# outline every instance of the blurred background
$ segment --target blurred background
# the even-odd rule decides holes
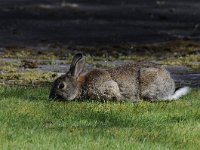
[[[200,0],[0,0],[0,84],[10,84],[19,85],[23,84],[40,85],[47,82],[50,83],[56,78],[59,73],[65,73],[68,69],[74,54],[78,52],[82,52],[87,55],[87,62],[86,69],[96,68],[106,68],[124,64],[129,62],[142,61],[149,61],[164,64],[174,79],[178,87],[186,85],[193,87],[200,87]]]
[[[200,0],[0,0],[0,47],[11,46],[31,46],[38,47],[50,45],[65,45],[69,46],[78,45],[94,45],[96,46],[137,43],[150,43],[171,41],[173,40],[182,39],[200,41]]]

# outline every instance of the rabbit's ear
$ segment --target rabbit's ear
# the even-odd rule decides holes
[[[85,62],[85,56],[84,58],[83,54],[79,53],[75,55],[72,60],[72,63],[71,63],[69,71],[68,70],[67,74],[73,76],[78,77],[84,68]]]

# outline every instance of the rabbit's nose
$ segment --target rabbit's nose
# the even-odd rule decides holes
[[[51,93],[50,92],[49,99],[51,99],[51,100],[56,98],[56,95]]]
[[[63,99],[63,96],[62,96],[58,94],[50,94],[49,99],[52,100],[56,100],[61,99],[59,100]]]

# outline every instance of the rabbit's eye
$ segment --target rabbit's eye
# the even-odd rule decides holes
[[[63,89],[65,86],[65,84],[64,83],[60,83],[58,87],[59,89]]]

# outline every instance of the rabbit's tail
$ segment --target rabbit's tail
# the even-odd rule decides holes
[[[176,100],[185,95],[189,93],[191,89],[192,88],[186,86],[181,88],[177,90],[176,90],[174,94],[166,98],[166,100]]]

